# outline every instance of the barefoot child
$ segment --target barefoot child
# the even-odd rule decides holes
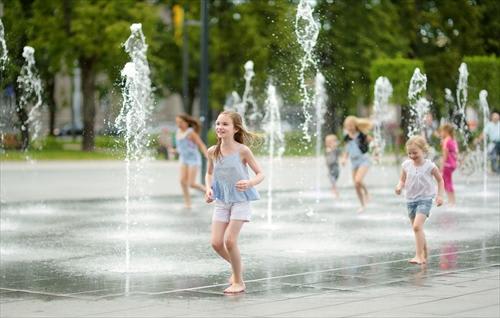
[[[367,135],[369,130],[372,128],[372,124],[369,120],[355,117],[356,116],[347,116],[344,122],[344,127],[346,134],[344,139],[345,145],[345,151],[341,160],[342,165],[345,165],[348,155],[351,161],[352,171],[352,176],[356,192],[361,205],[358,212],[363,212],[369,199],[368,191],[363,181],[364,178],[368,171],[370,164],[371,166],[370,158],[368,153],[369,145],[372,139],[371,137]]]
[[[205,196],[207,204],[215,200],[215,208],[212,220],[212,231],[211,240],[213,249],[224,259],[230,263],[232,270],[229,287],[224,290],[224,294],[237,294],[245,291],[245,286],[242,275],[242,266],[238,243],[239,234],[244,223],[250,221],[251,213],[249,201],[258,200],[260,196],[254,187],[265,179],[261,169],[255,159],[251,150],[245,145],[257,137],[245,129],[240,115],[233,111],[225,111],[220,113],[216,121],[217,144],[209,148],[206,181],[207,188]],[[255,174],[254,178],[249,178],[248,165]]]
[[[443,184],[443,180],[438,169],[434,163],[425,157],[428,152],[429,147],[423,136],[413,136],[406,142],[406,148],[409,159],[403,162],[400,180],[395,189],[396,194],[400,194],[405,187],[406,191],[407,208],[409,216],[415,236],[416,248],[415,257],[408,261],[413,264],[426,264],[427,258],[427,245],[423,228],[425,222],[430,212],[433,198],[436,197],[436,205],[438,206],[442,205]],[[432,181],[433,176],[438,185],[437,196],[436,195],[436,184]]]
[[[332,192],[337,199],[339,196],[338,190],[336,184],[339,174],[339,158],[341,153],[337,146],[338,140],[335,134],[330,134],[325,137],[325,151],[326,163],[328,167],[329,175],[330,180],[332,185]]]
[[[450,124],[443,124],[439,130],[442,141],[442,154],[441,171],[444,182],[444,188],[447,194],[448,199],[448,203],[453,206],[456,202],[454,188],[452,179],[452,175],[455,170],[457,166],[458,145],[454,137],[454,127]]]
[[[201,160],[200,149],[206,157],[207,152],[207,148],[199,136],[200,124],[195,118],[185,114],[181,114],[176,117],[176,124],[178,128],[176,132],[176,150],[179,154],[179,160],[181,164],[180,169],[180,182],[183,193],[184,200],[186,208],[191,208],[191,201],[189,191],[190,187],[205,193],[205,186],[196,182],[197,171],[201,165]]]

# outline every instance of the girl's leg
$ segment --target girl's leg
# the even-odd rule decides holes
[[[229,263],[231,263],[230,257],[228,252],[224,244],[224,236],[227,226],[228,228],[229,223],[214,221],[212,224],[211,229],[212,227],[211,236],[211,243],[214,250],[224,259]]]
[[[336,185],[332,185],[332,193],[333,193],[335,198],[339,198],[339,193]]]
[[[196,179],[198,168],[197,166],[189,166],[188,169],[188,182],[189,187],[196,189],[202,192],[204,192],[206,191],[205,186],[196,182]]]
[[[361,205],[360,213],[364,208],[365,207],[368,195],[368,192],[366,187],[363,182],[363,179],[368,171],[368,166],[362,166],[357,169],[353,171],[353,179],[357,195]]]
[[[188,166],[184,164],[181,164],[180,171],[180,183],[182,190],[184,199],[185,207],[190,208],[191,206],[191,202],[189,193],[188,180]]]
[[[412,225],[415,237],[416,249],[416,255],[414,261],[419,264],[425,264],[427,255],[426,249],[427,249],[424,231],[423,232],[423,227],[426,220],[427,216],[421,213],[417,213],[414,220]]]
[[[233,281],[231,286],[227,288],[224,292],[227,293],[239,293],[245,290],[245,285],[243,281],[242,273],[242,269],[241,258],[238,243],[239,234],[243,225],[246,222],[239,220],[231,220],[229,224],[226,232],[225,245],[228,252],[233,273]]]
[[[449,204],[452,206],[454,206],[456,202],[455,193],[453,192],[447,192],[448,200]]]

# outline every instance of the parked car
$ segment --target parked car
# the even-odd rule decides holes
[[[66,124],[61,128],[60,129],[56,128],[54,132],[55,135],[58,136],[72,136],[73,134],[76,135],[82,135],[83,133],[83,126],[80,124],[75,125],[75,128],[71,123],[67,123],[69,124]]]

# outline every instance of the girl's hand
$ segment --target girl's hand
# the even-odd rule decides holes
[[[346,165],[347,159],[344,157],[343,156],[340,160],[341,165],[344,166]]]
[[[214,201],[213,196],[213,190],[211,188],[207,188],[206,192],[205,193],[205,199],[206,203],[210,203]]]
[[[395,193],[398,195],[400,195],[402,191],[402,186],[398,184],[395,189]]]
[[[235,185],[238,191],[242,192],[252,187],[250,180],[239,180]]]
[[[437,206],[441,206],[443,204],[443,200],[441,196],[438,195],[436,198],[436,204]]]

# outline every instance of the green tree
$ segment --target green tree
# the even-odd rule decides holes
[[[355,113],[355,107],[369,102],[370,92],[370,66],[373,59],[384,57],[406,56],[409,44],[399,23],[399,18],[396,5],[390,1],[367,1],[323,1],[319,7],[320,16],[323,24],[323,28],[320,34],[318,52],[320,63],[320,69],[324,70],[329,86],[330,97],[332,101],[330,105],[330,115],[340,119],[341,115],[347,113]]]
[[[138,2],[130,0],[114,1],[105,1],[93,0],[83,1],[55,0],[51,1],[35,0],[33,6],[32,31],[29,38],[41,49],[46,52],[50,60],[49,64],[55,67],[65,62],[67,68],[71,68],[77,62],[82,71],[83,115],[83,131],[82,149],[86,151],[94,150],[94,131],[97,93],[96,88],[96,79],[99,74],[107,74],[111,86],[119,77],[119,71],[128,59],[121,46],[130,34],[129,26],[133,23],[139,22],[143,24],[143,30],[147,37],[155,32],[159,17],[154,6],[145,1]]]

